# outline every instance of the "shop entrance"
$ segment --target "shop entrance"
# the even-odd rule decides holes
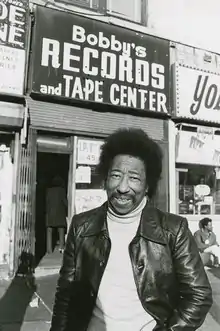
[[[47,230],[46,225],[46,197],[47,191],[53,184],[53,179],[58,177],[58,178],[62,179],[63,184],[62,184],[65,189],[66,196],[67,198],[68,188],[69,162],[70,154],[64,154],[48,152],[37,152],[37,174],[36,183],[37,181],[36,190],[36,211],[35,234],[35,257],[37,265],[47,252],[46,237]],[[53,230],[52,245],[53,250],[58,249],[56,248],[58,241],[58,231]]]

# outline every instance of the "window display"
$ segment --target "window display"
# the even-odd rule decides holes
[[[220,177],[219,175],[220,171],[220,167],[198,165],[188,164],[177,164],[177,178],[178,186],[177,184],[178,198],[178,210],[179,214],[209,215],[212,214],[220,214]]]

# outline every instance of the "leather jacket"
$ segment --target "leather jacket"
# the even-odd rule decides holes
[[[163,212],[151,206],[145,206],[136,235],[129,245],[129,252],[138,294],[143,307],[157,322],[154,331],[192,331],[197,329],[203,322],[212,304],[212,291],[199,255],[198,248],[190,231],[186,219],[176,215]],[[107,226],[107,202],[100,207],[73,217],[68,235],[56,293],[51,327],[50,331],[86,331],[91,318],[100,284],[108,259],[111,248],[111,243]]]

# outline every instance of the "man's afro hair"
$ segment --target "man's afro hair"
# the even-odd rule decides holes
[[[101,152],[99,162],[97,169],[102,179],[102,180],[106,180],[113,160],[115,156],[120,155],[130,155],[136,157],[140,159],[144,162],[145,166],[146,174],[146,178],[148,186],[148,197],[151,198],[155,194],[157,187],[158,182],[160,178],[162,169],[162,152],[158,144],[149,137],[142,129],[130,128],[121,128],[112,134],[108,136],[105,142],[101,148]]]

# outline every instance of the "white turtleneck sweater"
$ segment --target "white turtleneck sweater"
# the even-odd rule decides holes
[[[142,211],[146,203],[146,198],[144,198],[138,207],[128,215],[116,215],[109,207],[107,217],[108,228],[111,241],[111,249],[109,258],[99,289],[95,307],[93,313],[88,329],[88,331],[151,331],[156,324],[154,319],[143,308],[138,296],[133,274],[132,266],[129,254],[128,247],[135,235],[139,224]]]

